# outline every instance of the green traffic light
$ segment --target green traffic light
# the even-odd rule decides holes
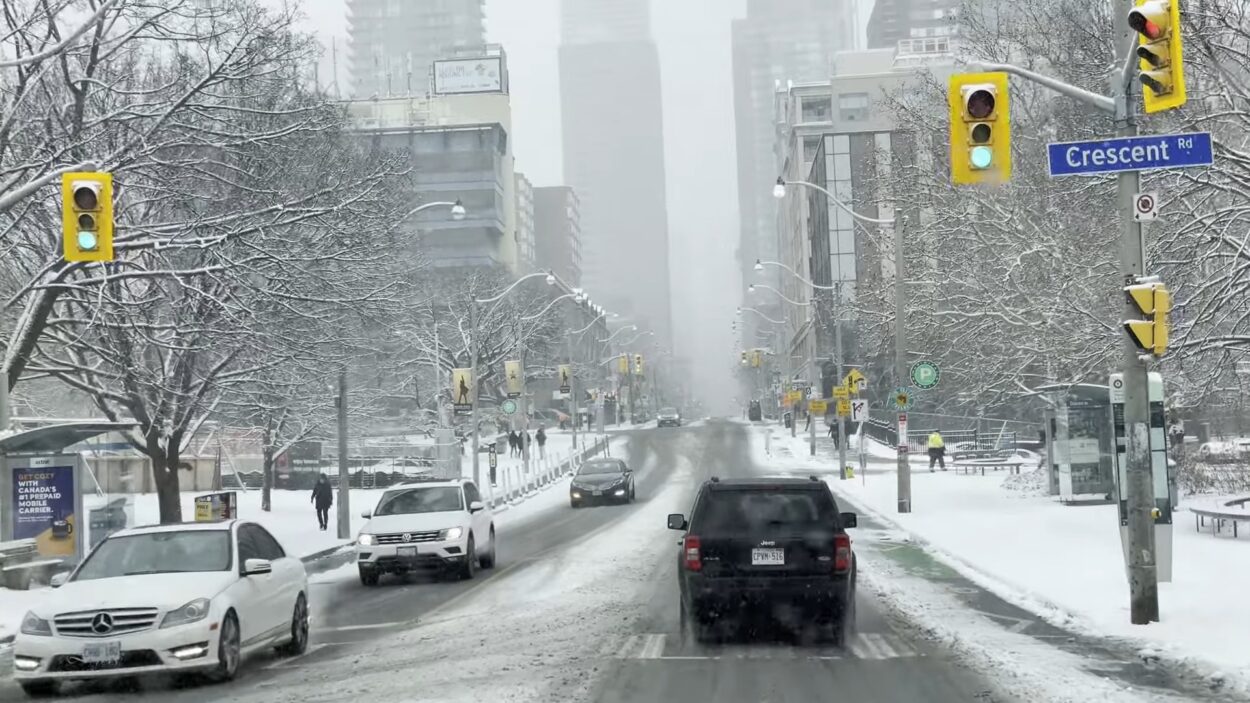
[[[993,152],[991,147],[985,146],[976,146],[971,149],[970,156],[970,163],[973,169],[982,170],[989,168],[992,162]]]
[[[77,246],[80,251],[93,251],[97,249],[98,245],[98,238],[96,233],[91,231],[79,231],[77,234]]]

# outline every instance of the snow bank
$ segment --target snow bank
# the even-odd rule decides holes
[[[1160,584],[1161,622],[1146,626],[1129,625],[1128,593],[1115,506],[1068,507],[1028,491],[1003,490],[1004,477],[922,472],[912,474],[913,513],[897,515],[895,476],[872,476],[864,481],[829,481],[832,488],[882,519],[912,532],[933,551],[977,582],[1010,601],[1071,630],[1122,637],[1159,650],[1158,654],[1209,671],[1212,665],[1227,670],[1243,682],[1250,682],[1250,627],[1250,600],[1243,596],[1250,579],[1250,540],[1195,533],[1191,516],[1180,510],[1174,526],[1173,582]],[[1036,481],[1036,477],[1026,473],[1021,479]]]

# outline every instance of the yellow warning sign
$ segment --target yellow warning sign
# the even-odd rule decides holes
[[[844,386],[838,386],[833,388],[833,398],[840,401],[849,399],[849,390]]]
[[[828,407],[828,402],[824,399],[816,399],[814,398],[809,400],[809,412],[817,414],[826,414]]]
[[[849,399],[838,399],[836,407],[837,415],[843,417],[851,415],[851,404]]]

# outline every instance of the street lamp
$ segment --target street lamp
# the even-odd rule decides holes
[[[492,297],[483,299],[472,298],[469,308],[470,317],[469,328],[471,333],[469,339],[469,360],[474,386],[474,394],[471,405],[471,439],[473,476],[475,484],[481,485],[479,453],[478,400],[478,376],[477,371],[478,349],[478,331],[476,327],[476,309],[478,305],[495,303],[496,305],[514,290],[526,281],[541,277],[545,279],[547,285],[553,285],[556,280],[551,271],[528,274],[518,279],[500,293]],[[528,475],[529,467],[529,458],[528,445],[523,445],[523,469]],[[528,411],[526,398],[523,391],[521,399],[521,408],[524,418],[528,419]],[[492,306],[487,312],[487,317],[496,307]],[[492,500],[494,495],[492,483]]]
[[[856,212],[823,187],[806,181],[788,181],[779,176],[773,189],[773,196],[778,199],[786,198],[786,185],[797,185],[813,189],[824,194],[831,202],[858,221],[865,223],[891,226],[893,230],[896,281],[894,286],[895,320],[895,369],[896,383],[904,386],[907,376],[905,352],[905,334],[904,323],[907,298],[905,272],[904,241],[902,229],[894,218],[871,218]],[[910,465],[905,454],[898,452],[896,460],[897,480],[897,509],[899,513],[911,513],[911,486]]]
[[[460,199],[457,199],[452,206],[451,211],[453,220],[460,221],[464,220],[467,214],[466,209]]]

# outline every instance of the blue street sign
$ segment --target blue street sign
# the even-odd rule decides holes
[[[1213,163],[1212,141],[1210,133],[1191,133],[1185,134],[1126,137],[1095,141],[1056,143],[1048,144],[1049,175],[1053,177],[1188,167],[1209,165]]]

